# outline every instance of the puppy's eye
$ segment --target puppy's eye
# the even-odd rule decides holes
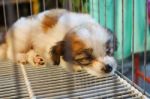
[[[94,58],[94,56],[92,54],[92,50],[86,49],[84,50],[79,54],[74,57],[75,62],[79,64],[80,65],[87,65],[91,64],[91,63]]]
[[[87,57],[86,56],[84,53],[82,53],[77,55],[76,55],[74,59],[75,60],[81,60]]]
[[[86,49],[82,50],[87,54],[92,55],[93,51],[93,49],[91,48]]]
[[[92,55],[93,50],[89,48],[90,49],[85,49],[83,50],[74,57],[74,60],[89,59],[92,59],[93,57],[93,53]]]
[[[87,65],[91,64],[91,60],[85,59],[81,59],[83,60],[77,60],[77,63],[80,65]]]

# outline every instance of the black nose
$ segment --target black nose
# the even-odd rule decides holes
[[[106,73],[110,73],[112,70],[113,69],[111,65],[107,64],[106,66],[105,64],[104,71]]]

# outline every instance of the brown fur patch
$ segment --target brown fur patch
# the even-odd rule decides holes
[[[66,42],[70,43],[69,46],[70,44],[70,49],[73,55],[73,56],[80,53],[82,50],[86,48],[86,46],[84,42],[74,33],[69,34],[71,35],[66,36]]]
[[[55,65],[59,65],[60,63],[60,57],[63,53],[64,43],[64,41],[60,41],[59,43],[58,41],[56,45],[52,47],[51,52],[52,57],[51,57],[53,61],[54,66]]]
[[[52,16],[48,16],[46,14],[42,23],[42,25],[44,32],[47,32],[48,29],[53,27],[57,22],[58,21],[57,17]]]
[[[64,39],[65,44],[63,57],[64,59],[65,60],[69,62],[72,62],[74,60],[75,56],[81,53],[82,53],[83,49],[87,48],[86,47],[85,43],[74,33],[70,33],[66,35]]]
[[[62,56],[64,60],[70,63],[74,63],[80,65],[87,65],[91,63],[91,62],[94,58],[93,53],[92,55],[93,49],[91,48],[87,48],[86,44],[75,34],[77,33],[70,33],[66,35],[63,41],[57,42],[57,44],[56,45],[52,47],[51,51],[52,59],[54,64],[57,65],[60,63],[60,56]]]
[[[51,10],[47,12],[46,13],[44,16],[44,18],[42,22],[42,27],[45,33],[46,33],[49,28],[51,28],[56,25],[60,16],[66,12],[68,12],[66,10],[62,10],[54,9],[55,10]]]

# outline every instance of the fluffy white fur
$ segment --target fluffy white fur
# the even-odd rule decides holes
[[[42,28],[41,23],[41,22],[46,14],[52,13],[52,11],[63,11],[65,10],[61,10],[57,9],[58,10],[46,11],[39,14],[35,17],[29,18],[23,17],[18,20],[7,33],[6,42],[7,49],[1,46],[1,47],[0,51],[1,55],[0,57],[5,56],[3,48],[4,49],[6,50],[6,55],[7,59],[10,59],[18,62],[25,63],[26,61],[33,65],[37,65],[37,64],[42,61],[38,61],[38,59],[42,58],[45,63],[50,62],[48,63],[52,63],[50,52],[50,50],[56,43],[57,42],[63,40],[64,36],[72,31],[76,32],[78,37],[85,43],[87,47],[89,47],[93,48],[93,53],[96,57],[97,62],[96,60],[92,65],[94,66],[87,66],[82,68],[84,69],[91,74],[98,76],[105,74],[105,73],[101,71],[101,67],[102,68],[107,64],[111,64],[111,65],[113,69],[113,73],[116,68],[116,63],[113,57],[106,56],[105,51],[106,51],[105,44],[111,37],[111,36],[107,31],[107,30],[100,26],[93,18],[86,14],[75,13],[71,12],[64,12],[59,18],[56,25],[51,28],[45,33]],[[61,59],[61,61],[60,65],[68,66],[67,69],[71,64],[67,63]],[[28,51],[25,50],[32,46],[33,49],[31,49]],[[37,63],[33,62],[33,60],[37,60]],[[78,66],[81,70],[82,67]]]

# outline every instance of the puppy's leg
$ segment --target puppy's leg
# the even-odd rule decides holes
[[[6,44],[2,44],[1,46],[0,44],[0,60],[5,60],[6,59],[6,55],[7,45]]]
[[[27,60],[27,55],[25,51],[23,50],[21,49],[23,48],[16,46],[19,48],[14,47],[10,46],[8,46],[7,53],[7,57],[10,61],[11,60],[16,63],[27,64],[28,63]],[[20,49],[22,50],[17,50],[18,48]]]
[[[24,65],[28,63],[27,61],[27,57],[26,53],[14,52],[13,54],[9,55],[8,54],[8,59],[9,59],[18,64],[24,64]]]
[[[20,32],[14,32],[18,30],[12,30],[14,29],[10,30],[9,31],[9,32],[6,38],[7,48],[7,57],[10,61],[11,60],[16,63],[26,64],[28,63],[27,58],[27,54],[26,54],[31,48],[31,42],[28,41],[30,41],[25,35],[19,34],[18,33]]]
[[[16,59],[17,63],[24,64],[24,65],[28,63],[27,58],[27,57],[26,53],[16,53]]]
[[[39,55],[33,50],[31,50],[27,53],[28,57],[28,61],[31,65],[36,66],[45,66],[46,62],[45,64],[45,59]]]

